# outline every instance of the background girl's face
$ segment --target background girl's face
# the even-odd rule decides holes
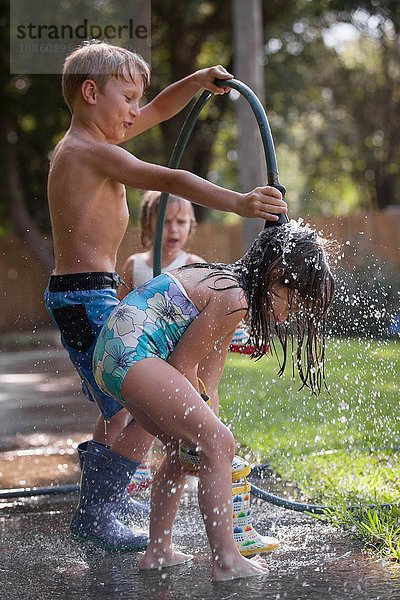
[[[177,252],[185,245],[189,237],[191,231],[192,217],[192,212],[191,205],[185,201],[173,200],[168,203],[166,213],[164,226],[162,247],[164,252],[172,253]]]

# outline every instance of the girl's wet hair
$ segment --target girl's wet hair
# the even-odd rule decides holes
[[[327,250],[331,243],[319,236],[315,230],[298,222],[292,221],[284,225],[267,228],[261,232],[245,255],[235,263],[228,265],[214,263],[210,266],[217,272],[209,274],[205,279],[222,277],[221,270],[229,271],[229,277],[244,290],[248,306],[247,320],[249,328],[250,338],[249,343],[255,347],[252,358],[260,358],[272,348],[280,363],[279,376],[284,372],[287,362],[287,353],[291,351],[293,372],[296,365],[302,383],[314,392],[319,393],[325,380],[324,371],[325,333],[328,310],[332,302],[334,291],[334,280],[328,263]],[[272,321],[269,315],[273,314],[273,288],[276,284],[288,288],[289,320],[280,324]],[[281,361],[274,345],[274,335],[278,337],[283,353]]]
[[[146,191],[143,196],[140,207],[139,221],[141,236],[141,244],[145,249],[149,249],[153,246],[154,240],[154,229],[158,210],[161,198],[161,192],[157,191]],[[169,197],[169,202],[178,202],[182,205],[187,203],[189,207],[191,224],[189,235],[191,235],[197,223],[192,204],[187,200],[171,194]]]

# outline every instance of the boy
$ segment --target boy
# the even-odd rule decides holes
[[[149,67],[141,57],[126,50],[102,42],[84,43],[66,58],[62,82],[64,98],[72,113],[70,128],[55,149],[51,160],[48,183],[48,197],[55,253],[55,270],[45,294],[46,307],[61,331],[62,342],[81,377],[84,393],[97,404],[105,420],[117,420],[121,405],[99,390],[94,380],[92,369],[92,353],[101,327],[117,303],[116,292],[120,279],[115,272],[117,253],[128,224],[128,211],[125,195],[125,185],[144,190],[168,191],[196,203],[222,210],[232,211],[244,217],[259,217],[266,220],[278,220],[277,214],[287,211],[279,191],[270,187],[260,187],[245,195],[224,189],[183,170],[175,170],[141,161],[117,145],[178,113],[200,89],[204,88],[216,93],[226,93],[230,88],[219,88],[213,83],[215,78],[228,79],[233,77],[221,66],[200,70],[168,87],[140,110],[139,103],[150,79]],[[149,442],[148,434],[132,419],[126,426],[122,435],[112,443],[111,449],[100,442],[105,441],[99,426],[94,431],[94,441],[79,450],[83,466],[80,502],[71,522],[71,532],[79,538],[89,539],[109,549],[136,550],[145,547],[148,537],[142,532],[132,530],[127,524],[135,513],[145,509],[130,499],[126,487],[143,457]]]

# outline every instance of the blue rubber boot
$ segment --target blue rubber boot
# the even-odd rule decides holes
[[[136,531],[122,520],[121,509],[121,500],[132,477],[139,463],[131,461],[110,450],[103,445],[89,441],[84,456],[79,503],[72,518],[70,529],[72,535],[82,541],[89,541],[110,551],[138,551],[147,548],[148,536],[144,531]]]
[[[121,520],[130,524],[131,521],[139,516],[148,516],[150,511],[150,506],[148,502],[141,502],[136,500],[131,497],[127,488],[124,492],[120,495],[119,508],[116,514]],[[87,452],[89,440],[78,445],[78,453],[81,469],[83,469],[83,465],[85,460],[85,456]],[[108,445],[93,440],[91,441],[101,453],[102,450],[112,452],[113,456],[121,459],[130,461],[124,457],[110,450]]]

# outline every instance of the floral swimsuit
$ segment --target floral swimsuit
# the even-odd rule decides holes
[[[180,282],[171,273],[165,273],[149,281],[126,296],[112,312],[101,330],[93,355],[93,368],[97,384],[104,391],[122,403],[121,390],[123,381],[130,367],[137,362],[145,358],[159,358],[166,361],[189,325],[198,316],[199,311],[189,298]]]

